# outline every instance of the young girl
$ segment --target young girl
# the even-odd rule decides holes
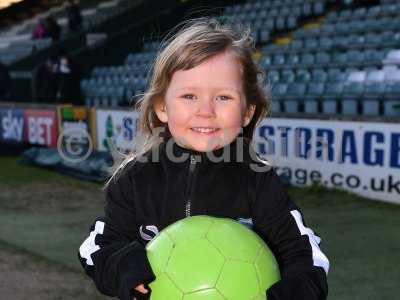
[[[174,36],[170,37],[156,59],[151,83],[140,104],[140,120],[141,148],[135,150],[136,155],[126,160],[109,182],[106,188],[105,215],[96,219],[92,226],[90,235],[82,244],[79,250],[79,258],[86,272],[94,281],[98,289],[104,294],[126,300],[149,297],[148,283],[155,279],[146,255],[145,244],[164,228],[178,220],[192,215],[207,215],[230,218],[247,223],[264,239],[274,253],[280,266],[281,280],[266,291],[267,300],[296,299],[312,300],[326,299],[329,262],[319,248],[320,238],[304,225],[300,211],[291,200],[273,169],[256,155],[250,144],[256,125],[267,115],[270,105],[260,79],[260,72],[251,56],[253,50],[252,41],[248,31],[240,30],[229,24],[220,24],[217,20],[204,18],[190,21]]]

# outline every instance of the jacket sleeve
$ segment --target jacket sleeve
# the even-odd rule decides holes
[[[105,212],[104,216],[98,217],[91,226],[89,235],[79,248],[79,259],[86,273],[93,279],[96,286],[101,293],[112,297],[116,296],[122,300],[131,300],[133,295],[131,289],[141,282],[147,283],[151,281],[155,278],[148,261],[144,246],[139,241],[135,219],[135,214],[133,202],[133,191],[130,179],[123,171],[118,178],[110,182],[106,189],[106,199]]]
[[[254,229],[267,243],[275,255],[279,264],[281,273],[281,280],[268,289],[267,294],[268,300],[287,300],[292,299],[303,300],[323,300],[327,298],[328,289],[327,282],[327,275],[329,268],[329,262],[326,256],[322,252],[319,247],[321,240],[313,231],[304,224],[303,218],[299,209],[291,200],[275,171],[271,171],[258,173],[256,181],[256,189],[255,201],[252,206]]]

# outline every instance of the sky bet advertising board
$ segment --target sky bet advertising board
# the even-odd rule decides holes
[[[23,143],[24,118],[24,112],[22,109],[8,108],[0,108],[0,141],[6,142],[17,143]]]
[[[316,183],[329,187],[342,188],[369,198],[383,200],[400,204],[400,123],[348,122],[344,121],[271,118],[263,121],[257,129],[254,138],[256,150],[263,156],[275,167],[278,174],[295,185],[301,186]]]
[[[97,126],[97,149],[100,151],[108,151],[115,148],[122,153],[127,153],[132,151],[132,148],[136,131],[137,113],[130,111],[125,111],[97,110],[96,114]]]
[[[25,131],[24,136],[27,143],[35,145],[39,145],[51,147],[57,147],[57,136],[58,132],[57,115],[56,110],[47,110],[33,109],[29,109],[24,111],[24,125]]]

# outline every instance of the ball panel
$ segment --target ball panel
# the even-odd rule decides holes
[[[227,300],[215,289],[205,289],[207,290],[203,290],[188,294],[184,295],[184,296],[183,300],[206,300],[204,299],[211,300]]]
[[[169,226],[165,229],[169,236],[175,243],[181,241],[185,241],[193,239],[204,238],[206,235],[210,227],[214,223],[214,218],[206,216],[195,216],[186,218],[175,223]]]
[[[254,261],[261,246],[258,239],[255,237],[255,233],[248,229],[243,225],[235,221],[227,219],[222,219],[219,221],[214,223],[207,234],[207,238],[211,243],[217,247],[226,258],[240,260],[250,262]]]
[[[160,273],[164,272],[168,261],[172,252],[173,247],[174,247],[173,243],[166,233],[161,232],[158,236],[151,241],[146,247],[148,259],[152,267],[152,269],[156,276]]]
[[[259,295],[260,289],[256,273],[253,264],[248,263],[239,261],[228,260],[225,264],[217,283],[217,288],[226,299],[233,300],[250,300],[254,298]]]
[[[170,259],[167,264],[166,271],[170,277],[174,282],[183,292],[187,293],[202,289],[212,288],[214,287],[225,260],[216,248],[207,240],[205,238],[201,239],[193,240],[188,240],[178,243],[173,250]]]
[[[170,279],[165,273],[162,273],[157,276],[157,280],[153,282],[149,285],[152,291],[151,294],[150,300],[164,300],[169,299],[174,300],[178,300],[183,298],[183,294],[178,288]]]
[[[265,247],[262,251],[260,251],[259,255],[256,260],[254,265],[257,272],[257,275],[260,285],[262,291],[266,291],[269,287],[280,279],[280,272],[278,264],[273,254],[269,249]]]

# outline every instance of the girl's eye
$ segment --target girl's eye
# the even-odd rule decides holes
[[[218,97],[220,100],[225,101],[231,99],[231,97],[230,96],[222,95]]]
[[[195,98],[196,97],[192,94],[186,94],[181,97],[188,100],[194,100]]]

